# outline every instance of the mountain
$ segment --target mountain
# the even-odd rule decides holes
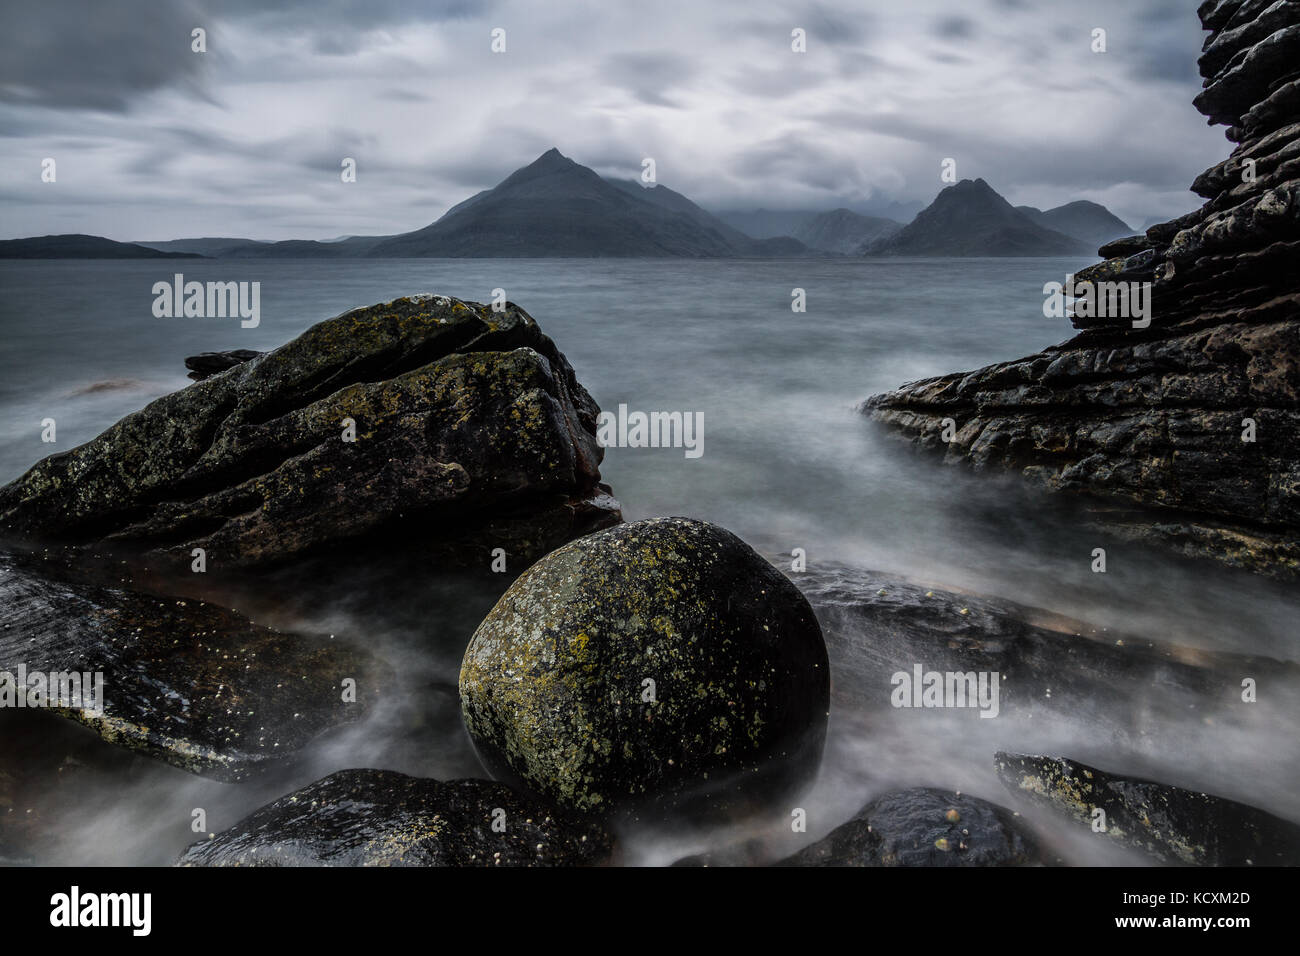
[[[745,253],[721,223],[711,224],[712,217],[677,194],[666,190],[651,199],[606,180],[552,148],[528,166],[518,169],[495,187],[469,198],[423,229],[382,240],[364,253],[372,257],[591,257],[648,256],[728,257]]]
[[[936,199],[909,224],[892,236],[868,244],[862,251],[868,255],[973,257],[978,256],[1058,256],[1095,254],[1095,246],[1040,225],[1013,207],[982,179],[961,181],[940,191]]]
[[[0,258],[33,259],[135,259],[158,258],[200,258],[199,254],[183,252],[166,252],[131,243],[123,243],[100,237],[81,234],[64,234],[6,240],[0,240]]]
[[[812,221],[828,214],[825,210],[772,210],[760,208],[755,210],[728,210],[716,212],[716,217],[728,225],[753,238],[760,239],[782,236],[800,236],[802,231],[808,229]],[[921,209],[921,203],[890,201],[875,199],[866,202],[854,203],[852,208],[843,210],[866,218],[891,220],[900,225],[910,222]]]
[[[816,215],[804,221],[792,235],[812,249],[841,254],[854,254],[864,244],[893,235],[903,228],[902,224],[890,219],[864,216],[844,208],[840,208]]]
[[[1014,207],[1039,225],[1083,241],[1093,247],[1097,247],[1113,239],[1134,235],[1134,230],[1100,204],[1084,200],[1080,200],[1044,211],[1028,206]]]
[[[138,241],[133,244],[164,252],[174,252],[189,253],[212,257],[223,257],[238,254],[237,250],[260,247],[269,244],[264,241],[240,238],[207,237],[203,238],[181,239],[158,241]]]
[[[731,227],[754,239],[764,239],[782,236],[792,236],[806,222],[819,214],[816,210],[769,210],[760,208],[752,211],[729,210],[717,212],[717,217]]]

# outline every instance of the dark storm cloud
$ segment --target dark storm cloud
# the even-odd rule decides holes
[[[109,111],[124,111],[135,96],[182,83],[196,90],[206,61],[190,49],[190,33],[204,18],[198,5],[192,2],[156,3],[149,0],[122,0],[112,3],[89,3],[72,0],[44,0],[38,3],[7,3],[0,35],[0,100],[49,108],[85,108]]]

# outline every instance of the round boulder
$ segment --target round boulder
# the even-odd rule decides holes
[[[687,518],[657,518],[614,527],[574,541],[541,559],[517,579],[477,629],[467,649],[459,678],[463,718],[483,763],[494,776],[525,785],[563,807],[597,814],[655,812],[712,815],[764,811],[793,794],[816,770],[825,737],[829,697],[828,658],[819,626],[806,598],[784,576],[736,536],[717,526]]]

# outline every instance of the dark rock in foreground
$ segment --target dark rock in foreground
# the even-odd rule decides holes
[[[1039,852],[1032,834],[1011,811],[968,795],[930,788],[914,788],[886,794],[863,807],[856,816],[823,839],[775,865],[786,866],[1015,866],[1039,863]]]
[[[1194,102],[1214,122],[1231,123],[1228,138],[1239,144],[1229,157],[1197,178],[1192,189],[1209,200],[1199,210],[1103,248],[1109,259],[1076,275],[1096,293],[1106,281],[1151,282],[1150,326],[1134,328],[1134,315],[1097,316],[1075,305],[1072,321],[1084,333],[1042,353],[976,370],[916,382],[867,401],[864,411],[923,447],[943,452],[945,461],[990,471],[1013,471],[1046,490],[1081,494],[1096,503],[1096,523],[1127,537],[1290,579],[1300,573],[1300,294],[1295,283],[1300,255],[1300,78],[1292,71],[1300,50],[1300,3],[1227,2],[1201,6],[1202,23],[1212,31],[1200,64],[1207,86]],[[955,440],[943,440],[947,419],[954,423]]]
[[[477,630],[465,654],[460,680],[463,715],[481,758],[494,776],[518,780],[562,806],[597,813],[648,808],[675,812],[742,813],[784,798],[816,772],[825,735],[829,686],[826,650],[812,609],[791,583],[738,538],[719,527],[685,518],[659,518],[613,528],[571,543],[547,556],[518,578]]]
[[[46,459],[0,492],[0,531],[25,543],[54,540],[141,554],[157,566],[189,571],[193,548],[203,548],[209,570],[272,564],[361,538],[419,544],[427,565],[487,564],[492,548],[504,547],[512,562],[526,561],[579,534],[620,520],[618,506],[598,480],[602,450],[594,439],[597,408],[560,352],[523,310],[510,305],[502,312],[443,296],[421,295],[351,311],[321,323],[270,353],[159,399],[81,447]]]
[[[611,852],[611,838],[595,824],[563,819],[548,807],[499,783],[480,780],[435,781],[382,770],[342,770],[271,803],[210,840],[192,845],[177,861],[182,866],[570,866],[603,863]]]
[[[103,676],[102,699],[89,692],[94,678],[83,682],[83,698],[54,711],[85,724],[109,742],[152,756],[189,771],[224,780],[238,780],[271,762],[288,760],[327,729],[361,718],[387,670],[364,653],[324,639],[311,639],[258,626],[235,612],[193,599],[166,598],[127,590],[60,581],[41,574],[39,570],[0,551],[0,671],[9,673],[7,694],[30,693],[19,681],[20,667],[28,675],[62,672]],[[356,680],[354,703],[344,702],[344,679]]]
[[[1164,863],[1212,866],[1294,866],[1300,863],[1300,827],[1253,807],[1219,797],[1140,779],[1117,776],[1064,758],[998,753],[995,758],[996,771],[1006,786],[1032,802],[1044,805],[1091,828],[1097,808],[1105,812],[1105,829],[1099,835],[1146,852]]]
[[[262,352],[246,349],[238,349],[218,352],[206,352],[184,359],[185,366],[190,370],[190,377],[196,380],[200,380],[261,356]]]

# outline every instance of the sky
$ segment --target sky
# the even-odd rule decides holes
[[[1203,39],[1193,0],[863,0],[679,2],[675,0],[323,0],[267,4],[261,0],[45,0],[5,4],[0,19],[0,238],[78,232],[131,241],[219,235],[274,239],[396,233],[422,227],[474,192],[490,187],[552,146],[604,175],[639,177],[645,158],[654,158],[656,179],[709,209],[828,209],[887,200],[930,202],[939,189],[942,160],[955,159],[957,178],[982,178],[1012,202],[1046,208],[1082,198],[1102,203],[1134,227],[1199,206],[1187,187],[1200,171],[1225,157],[1231,144],[1190,105],[1201,84],[1194,65]],[[356,161],[356,182],[341,182],[343,158]],[[804,30],[807,52],[792,51],[793,30]],[[193,51],[193,29],[204,29],[206,52]],[[55,182],[41,181],[45,159],[54,159]],[[1106,52],[1093,52],[1095,29],[1105,30]],[[497,29],[504,30],[504,53],[490,49]]]

